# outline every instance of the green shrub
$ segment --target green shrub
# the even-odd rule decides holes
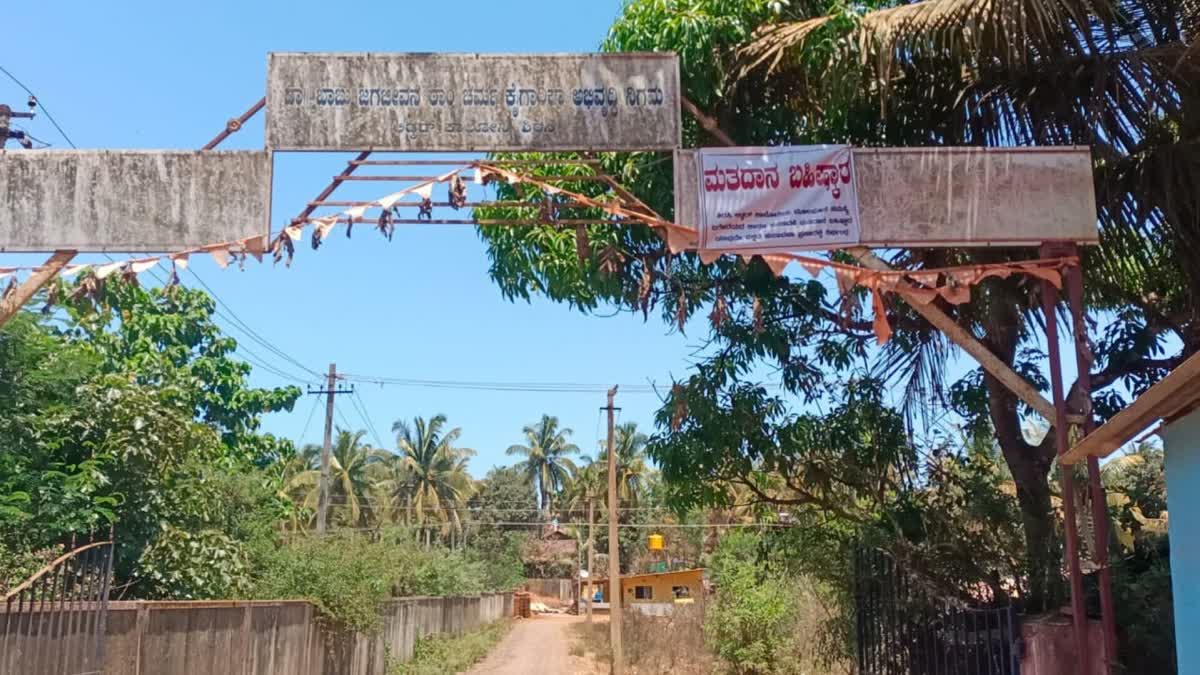
[[[387,675],[443,675],[449,673],[462,673],[484,658],[512,627],[512,620],[504,619],[493,623],[480,630],[456,637],[434,636],[417,641],[413,658],[405,663],[393,662],[388,664]]]

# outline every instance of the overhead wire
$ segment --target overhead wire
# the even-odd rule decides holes
[[[359,394],[358,389],[353,389],[351,395],[351,402],[356,408],[360,416],[372,434],[379,448],[383,448],[385,444],[377,430],[364,402]]]
[[[228,314],[228,319],[232,321],[254,340],[276,355],[303,371],[317,378],[323,378],[322,374],[310,368],[297,360],[285,351],[279,348],[262,336],[241,319],[229,304],[223,301],[215,291],[189,266],[188,271]]]
[[[308,431],[318,405],[320,401],[319,397],[313,396],[313,404],[310,409],[310,411],[298,440],[302,442]]]

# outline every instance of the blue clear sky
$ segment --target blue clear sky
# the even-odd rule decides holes
[[[197,148],[263,95],[268,51],[400,51],[593,52],[621,7],[618,0],[487,2],[469,0],[455,3],[376,2],[202,3],[123,2],[11,3],[5,8],[5,47],[0,64],[34,90],[79,148]],[[292,269],[266,264],[221,271],[211,260],[196,260],[192,266],[232,311],[266,339],[311,369],[322,373],[331,361],[347,372],[420,379],[624,383],[664,382],[686,371],[690,352],[703,333],[670,334],[660,321],[643,322],[624,313],[612,318],[590,317],[549,301],[507,303],[487,276],[486,248],[469,226],[401,228],[390,244],[364,226],[350,242],[338,235],[317,253],[302,245]],[[358,385],[362,399],[378,432],[390,445],[393,420],[443,412],[463,431],[462,444],[479,450],[472,471],[480,476],[492,465],[511,463],[503,449],[520,440],[521,427],[550,412],[575,430],[575,442],[591,453],[603,429],[599,416],[604,394],[557,394],[466,391]],[[286,222],[342,168],[348,154],[281,154],[276,156],[273,223]],[[303,397],[292,413],[269,416],[267,430],[304,442],[320,441],[322,409],[317,411],[301,437],[316,397]],[[658,400],[652,394],[619,395],[620,417],[650,428]],[[230,333],[262,359],[307,381],[313,378],[252,342],[222,318]],[[261,114],[221,148],[260,148],[263,142]],[[387,184],[350,184],[337,198],[375,198],[395,188]],[[25,126],[39,138],[66,148],[44,115]],[[25,94],[0,75],[0,100],[23,110]],[[364,427],[347,397],[340,399],[338,423]],[[256,367],[252,381],[262,386],[289,382]],[[0,264],[26,263],[31,257],[0,254]]]
[[[13,3],[5,9],[5,46],[0,63],[33,90],[80,148],[198,148],[265,93],[266,54],[271,51],[400,51],[593,52],[620,9],[620,0],[522,0],[502,3],[465,0],[457,3],[370,2],[208,3],[91,2]],[[207,258],[192,265],[229,311],[312,371],[323,372],[332,360],[344,372],[416,379],[662,384],[685,372],[704,330],[698,323],[684,336],[670,332],[660,321],[644,322],[625,313],[609,318],[588,316],[545,300],[507,303],[488,278],[486,250],[471,226],[401,228],[390,245],[364,226],[351,242],[337,235],[317,253],[302,245],[292,269],[266,264],[222,271]],[[517,393],[358,385],[368,416],[389,447],[393,420],[444,413],[463,431],[462,443],[480,452],[471,469],[479,476],[493,465],[510,463],[503,449],[520,440],[520,428],[548,412],[575,430],[575,442],[591,453],[602,431],[602,390],[589,394]],[[285,223],[345,165],[346,154],[278,154],[275,167],[273,224]],[[303,442],[320,441],[322,416],[315,397],[305,396],[292,413],[271,415],[266,430]],[[620,395],[621,417],[650,429],[658,398],[641,393]],[[258,346],[224,316],[220,321],[252,354],[304,382],[316,378]],[[263,147],[263,114],[221,146],[226,149]],[[339,191],[336,199],[375,198],[394,189],[390,184],[351,184]],[[44,115],[25,126],[39,139],[67,147]],[[23,109],[24,91],[0,75],[0,101]],[[346,396],[339,400],[338,425],[366,427]],[[298,382],[255,368],[253,383],[264,386]],[[29,264],[42,258],[0,254],[0,264]],[[951,370],[952,377],[975,365],[962,357]],[[1063,370],[1073,378],[1070,359]]]

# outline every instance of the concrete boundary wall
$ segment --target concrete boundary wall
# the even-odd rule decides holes
[[[217,673],[235,675],[384,675],[387,656],[403,661],[411,659],[417,640],[432,635],[462,635],[512,614],[512,593],[438,598],[418,597],[389,600],[381,607],[382,623],[379,631],[370,635],[344,630],[330,630],[318,620],[317,608],[307,601],[139,601],[110,603],[105,644],[105,675],[188,675],[196,673]],[[37,653],[30,643],[39,639],[36,633],[9,636],[25,644],[4,644],[8,654]],[[9,663],[14,672],[37,673],[37,665]]]

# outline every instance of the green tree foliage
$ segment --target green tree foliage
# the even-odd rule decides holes
[[[438,414],[427,421],[419,417],[414,418],[412,425],[400,419],[393,426],[401,455],[393,462],[388,481],[381,485],[392,499],[393,507],[399,509],[402,503],[408,522],[416,524],[422,529],[428,542],[435,528],[447,532],[461,532],[463,527],[461,509],[475,488],[466,468],[470,457],[475,454],[474,450],[456,447],[455,443],[462,433],[460,427],[446,430],[447,416]]]
[[[525,426],[523,430],[528,445],[514,444],[506,450],[507,454],[525,457],[517,465],[537,488],[540,508],[547,520],[553,507],[553,497],[570,483],[577,467],[568,455],[579,453],[579,448],[568,440],[573,431],[568,428],[560,428],[558,418],[544,414],[538,423]]]
[[[1195,6],[1149,0],[988,5],[942,0],[914,4],[697,0],[634,0],[626,4],[601,48],[611,51],[670,50],[680,54],[684,92],[733,140],[744,145],[843,141],[863,145],[935,145],[1092,144],[1103,247],[1085,258],[1089,304],[1116,317],[1095,336],[1094,408],[1105,417],[1196,349],[1197,272],[1187,261],[1197,247],[1198,203],[1182,188],[1200,174],[1197,128],[1188,113],[1200,98],[1200,54],[1191,43],[1199,20]],[[710,350],[690,380],[667,400],[661,420],[689,406],[718,405],[745,396],[740,384],[763,365],[777,367],[782,385],[806,403],[828,403],[824,396],[864,361],[883,386],[904,392],[901,407],[911,428],[928,425],[949,409],[973,429],[993,432],[1013,482],[1021,516],[1030,607],[1055,607],[1062,598],[1060,553],[1050,476],[1054,455],[1053,434],[1035,445],[1020,432],[1029,411],[1000,382],[977,371],[956,382],[947,381],[945,367],[954,350],[944,337],[901,301],[891,300],[887,309],[895,334],[885,349],[874,351],[872,326],[858,307],[816,280],[776,279],[760,264],[724,259],[702,266],[692,254],[672,255],[645,227],[589,227],[593,255],[580,261],[569,230],[558,228],[480,228],[493,260],[491,274],[509,298],[538,293],[589,310],[608,303],[646,314],[657,307],[665,323],[682,329],[697,312],[710,313]],[[1045,390],[1038,368],[1042,340],[1038,284],[1015,277],[976,286],[968,305],[941,307],[1007,364]],[[669,216],[670,165],[636,154],[600,157],[603,168],[652,206]],[[1026,258],[1030,250],[908,250],[889,254],[889,263],[904,269]],[[716,143],[685,115],[684,145]],[[664,467],[687,456],[659,443],[650,452]],[[539,190],[523,191],[531,207],[554,200]],[[1068,399],[1074,410],[1084,409],[1081,392],[1072,386]],[[510,185],[497,187],[502,199],[521,199]],[[548,167],[543,174],[580,172],[583,167]],[[1185,345],[1181,355],[1166,352],[1171,337]],[[756,449],[747,448],[740,460],[753,465]],[[704,433],[720,440],[727,430],[715,427]]]
[[[231,474],[252,473],[291,446],[257,431],[262,413],[289,409],[300,392],[294,388],[261,391],[245,385],[250,367],[233,357],[234,341],[222,336],[212,319],[213,301],[203,293],[177,288],[162,292],[124,283],[98,284],[86,276],[78,288],[53,289],[50,294],[73,298],[65,310],[49,314],[20,313],[0,331],[0,401],[7,414],[0,418],[0,491],[8,496],[0,516],[0,538],[15,551],[31,551],[113,527],[119,532],[116,566],[119,584],[140,595],[166,593],[197,597],[220,595],[237,586],[235,570],[228,581],[205,575],[212,556],[243,556],[234,541],[251,529],[236,509],[251,502],[274,516],[281,510],[267,485],[255,482],[246,501],[230,498]],[[184,532],[205,553],[182,556]]]
[[[372,503],[372,490],[374,486],[372,471],[391,458],[390,454],[363,444],[362,440],[367,432],[338,429],[330,453],[330,515],[333,520],[350,527],[365,527],[371,522],[373,513],[378,510]],[[284,491],[295,495],[300,507],[307,513],[315,515],[319,500],[321,445],[307,445],[300,454],[300,466],[304,468],[291,474],[284,486]]]

